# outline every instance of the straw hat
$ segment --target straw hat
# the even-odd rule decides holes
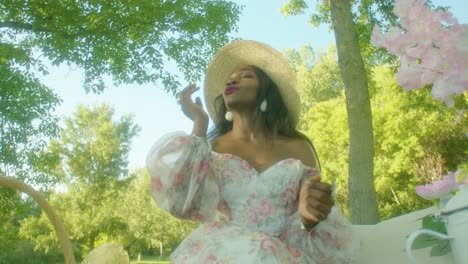
[[[228,44],[221,48],[210,62],[206,71],[204,93],[208,112],[212,120],[217,120],[214,103],[216,97],[222,94],[226,86],[226,82],[231,74],[239,67],[245,65],[252,65],[261,69],[271,78],[278,88],[284,102],[289,112],[289,116],[295,125],[297,124],[300,112],[300,102],[296,87],[296,80],[295,75],[288,62],[282,54],[273,48],[263,43],[249,40],[237,40]]]

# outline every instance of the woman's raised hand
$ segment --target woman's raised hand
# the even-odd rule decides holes
[[[197,136],[206,136],[206,133],[208,125],[208,119],[209,121],[208,115],[205,111],[202,106],[201,99],[197,96],[194,102],[190,96],[196,91],[200,89],[195,84],[191,84],[184,89],[179,93],[179,101],[182,110],[185,115],[193,121],[194,121],[194,125],[192,133]]]

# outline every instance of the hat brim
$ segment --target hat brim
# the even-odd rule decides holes
[[[213,121],[219,118],[216,114],[214,102],[217,97],[222,94],[226,86],[226,83],[230,75],[241,66],[248,65],[256,66],[266,73],[277,86],[284,102],[289,113],[289,117],[295,126],[298,122],[300,111],[300,100],[296,88],[296,80],[295,75],[285,57],[279,52],[273,48],[263,43],[249,40],[236,40],[225,46],[218,51],[209,64],[205,76],[205,81],[204,92],[208,113]]]

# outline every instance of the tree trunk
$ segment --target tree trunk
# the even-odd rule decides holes
[[[165,219],[162,224],[162,229],[160,235],[160,258],[162,258],[164,254],[163,243],[164,245],[164,239],[165,223]]]
[[[341,74],[344,82],[346,94],[346,101],[348,117],[350,143],[349,150],[349,190],[350,198],[349,202],[352,224],[376,224],[379,220],[373,176],[373,141],[372,118],[366,71],[363,62],[351,10],[350,0],[330,0],[330,6],[332,22],[334,30]]]
[[[160,254],[160,259],[164,256],[163,251],[164,253],[163,248],[163,244],[160,240],[159,242]]]

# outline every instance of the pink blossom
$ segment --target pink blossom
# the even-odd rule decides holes
[[[433,15],[434,15],[434,19],[437,20],[443,21],[447,23],[448,24],[457,24],[457,20],[451,15],[452,14],[441,10],[436,10]]]
[[[433,88],[431,92],[434,98],[436,98],[446,103],[450,106],[453,106],[453,100],[450,94],[461,94],[463,92],[464,88],[464,87],[463,83],[459,80],[452,78],[447,77],[436,81],[433,86]],[[446,91],[451,91],[449,95]]]
[[[438,180],[431,184],[421,185],[415,187],[416,193],[423,198],[429,200],[436,200],[448,195],[448,194],[457,189],[457,188],[461,183],[455,181],[455,173],[450,171],[442,180]]]
[[[422,85],[421,79],[419,76],[421,72],[421,70],[418,65],[408,62],[404,59],[402,59],[401,64],[399,68],[395,77],[399,85],[401,85],[405,91],[417,89],[421,87]]]
[[[461,51],[465,53],[468,53],[468,30],[463,30],[463,32],[461,32],[458,39],[456,40],[455,44],[455,48],[460,50]]]
[[[421,88],[428,84],[433,84],[432,96],[437,99],[449,105],[453,105],[452,95],[462,93],[468,89],[468,24],[458,24],[457,20],[451,13],[441,10],[432,10],[425,4],[427,0],[395,0],[394,13],[399,17],[400,27],[392,27],[383,35],[378,27],[374,27],[371,39],[375,46],[385,48],[390,52],[399,57],[401,61],[396,77],[398,84],[402,86],[405,91]]]
[[[379,47],[383,46],[383,38],[384,38],[381,32],[379,27],[376,25],[375,27],[374,25],[373,32],[371,37],[371,41],[375,44],[374,45]]]

